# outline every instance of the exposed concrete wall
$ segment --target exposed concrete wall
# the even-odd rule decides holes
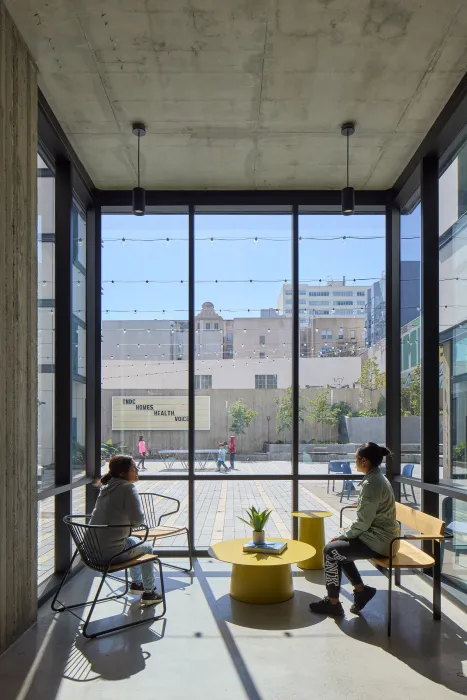
[[[36,559],[36,470],[37,420],[36,311],[37,302],[36,249],[36,163],[37,141],[37,87],[35,67],[21,38],[3,4],[0,0],[0,452],[4,460],[0,473],[0,653],[34,622],[36,611],[37,564]]]
[[[278,433],[276,421],[278,406],[274,401],[286,395],[284,390],[268,390],[240,389],[214,390],[200,390],[197,395],[209,395],[211,400],[210,411],[211,430],[207,431],[196,431],[196,449],[211,449],[230,436],[230,422],[229,407],[240,397],[248,408],[257,411],[258,415],[252,422],[246,433],[238,438],[237,449],[241,452],[261,452],[264,442],[274,442],[279,439],[290,443],[290,433]],[[136,453],[139,431],[112,431],[112,396],[186,396],[186,392],[178,390],[142,390],[127,389],[123,390],[104,390],[102,394],[102,440],[111,439],[115,442],[123,442],[130,452]],[[188,431],[143,431],[148,446],[151,450],[164,449],[188,449]],[[300,425],[300,440],[322,439],[337,442],[337,427],[324,426],[324,434],[321,427],[306,418]],[[351,389],[332,389],[329,400],[333,403],[344,401],[350,403],[355,410],[358,406],[360,391]],[[315,398],[320,389],[301,389],[302,402],[305,409],[304,418],[308,412],[309,400]],[[267,415],[270,417],[268,433]]]
[[[349,440],[348,441],[359,444],[370,441],[382,444],[385,444],[386,438],[386,417],[345,417]],[[420,416],[408,416],[401,418],[401,442],[404,444],[420,444]]]

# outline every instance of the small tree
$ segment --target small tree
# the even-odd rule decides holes
[[[403,416],[408,416],[412,415],[416,416],[420,416],[421,400],[421,368],[418,364],[413,370],[407,383],[401,387],[401,412]]]
[[[373,408],[373,400],[374,392],[379,391],[381,396],[381,390],[385,388],[386,380],[385,373],[381,373],[376,358],[370,358],[364,362],[362,368],[361,375],[357,382],[360,387],[363,406],[363,410],[359,411],[359,415],[366,416],[379,416],[378,409]],[[368,398],[368,392],[370,395]]]
[[[311,399],[309,402],[309,412],[307,416],[307,420],[314,420],[321,425],[321,436],[323,442],[324,440],[324,425],[335,426],[338,421],[339,411],[331,406],[330,399],[330,387],[325,387],[319,391],[315,399]]]
[[[292,387],[288,387],[285,391],[283,398],[277,398],[273,401],[278,405],[278,410],[276,416],[276,425],[278,433],[287,433],[291,434],[293,421],[292,391]],[[299,404],[298,413],[300,422],[304,421],[303,415],[305,408],[303,405],[302,397],[299,392]]]
[[[231,417],[231,432],[238,437],[244,434],[250,425],[252,421],[258,414],[255,410],[249,409],[244,403],[243,399],[239,399],[231,405],[229,410]]]

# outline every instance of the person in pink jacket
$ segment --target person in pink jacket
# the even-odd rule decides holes
[[[140,460],[137,466],[137,468],[142,470],[142,471],[146,470],[145,463],[145,459],[147,455],[147,449],[146,444],[143,437],[142,434],[139,438],[138,448]]]

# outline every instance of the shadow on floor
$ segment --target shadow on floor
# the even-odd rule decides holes
[[[467,658],[467,632],[445,615],[441,621],[433,621],[431,601],[405,587],[393,590],[392,601],[392,636],[388,639],[386,630],[387,620],[386,614],[388,598],[388,591],[379,591],[374,600],[361,614],[336,621],[336,623],[345,634],[358,641],[379,647],[407,665],[422,676],[455,692],[467,694],[467,675],[464,677],[464,664]]]

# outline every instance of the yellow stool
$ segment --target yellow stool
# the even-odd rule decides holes
[[[315,548],[316,554],[308,559],[298,562],[297,566],[302,569],[309,570],[313,569],[315,570],[324,568],[323,550],[325,542],[324,519],[333,515],[330,511],[304,511],[302,512],[293,512],[291,516],[299,518],[300,525],[299,530],[299,541],[309,544]]]

